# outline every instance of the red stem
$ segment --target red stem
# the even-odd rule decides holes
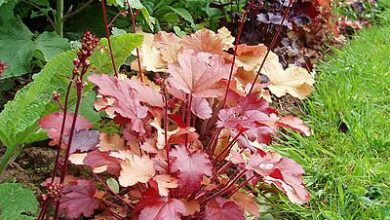
[[[164,105],[165,103],[164,110],[164,136],[166,155],[167,159],[168,173],[170,173],[170,147],[168,143],[168,103],[166,89],[164,84],[162,87],[162,89],[164,100]]]
[[[193,95],[191,92],[190,97],[188,101],[187,112],[186,118],[187,116],[186,121],[187,128],[188,127],[190,127],[191,123],[191,115],[192,115],[191,111],[191,107],[193,100]]]
[[[118,74],[116,66],[114,57],[111,43],[110,38],[109,26],[108,21],[106,9],[106,2],[107,1],[103,0],[101,2],[103,17],[105,27],[105,31],[108,44],[109,48],[110,57],[112,62],[112,64],[114,71],[114,76],[117,77],[118,77]]]
[[[125,204],[130,208],[133,209],[135,208],[134,205],[133,205],[125,200],[119,195],[111,190],[110,188],[99,176],[92,172],[93,175],[105,188],[113,195]]]
[[[281,22],[280,23],[277,32],[273,37],[272,41],[270,45],[267,49],[266,55],[264,57],[260,66],[259,70],[258,70],[254,80],[253,81],[250,89],[247,95],[250,95],[252,92],[254,88],[256,82],[259,76],[269,54],[275,45],[278,38],[281,32],[283,25],[283,24],[289,13],[290,9],[292,5],[292,0],[290,0],[287,11],[285,12]]]
[[[224,108],[227,100],[228,93],[230,86],[233,74],[234,67],[236,59],[237,54],[238,46],[239,45],[242,32],[246,19],[249,10],[249,6],[244,12],[243,14],[241,23],[237,34],[235,40],[235,45],[233,57],[232,65],[231,65],[229,77],[226,89],[224,98],[222,103],[221,108]]]
[[[239,132],[230,142],[219,154],[215,157],[213,162],[214,164],[218,161],[219,157],[220,157],[228,151],[234,146],[234,144],[239,137],[243,132]]]
[[[53,168],[51,183],[53,183],[55,178],[56,172],[58,168],[59,159],[60,155],[62,142],[65,125],[67,113],[68,104],[70,91],[72,84],[73,79],[74,81],[74,75],[69,83],[66,92],[65,100],[64,105],[63,114],[63,118],[61,127],[57,152],[55,161],[54,170]]]
[[[83,66],[79,78],[80,81],[76,82],[77,95],[77,99],[75,109],[74,116],[73,118],[68,141],[68,145],[65,153],[64,162],[61,172],[60,184],[63,184],[64,182],[67,170],[68,161],[73,138],[75,131],[75,127],[80,106],[83,87],[83,76],[86,72],[88,68],[89,67]],[[56,220],[58,217],[60,202],[61,201],[57,200],[55,210],[54,219]]]
[[[221,132],[223,128],[218,128],[213,134],[212,138],[210,142],[207,150],[209,150],[209,156],[211,157],[213,155],[216,145],[216,141],[218,138],[219,133]]]
[[[108,25],[108,27],[112,27],[112,26],[115,21],[119,16],[120,14],[121,16],[121,11],[119,11],[114,17],[114,19],[113,17]]]
[[[240,189],[244,186],[251,180],[256,176],[254,175],[252,176],[237,186],[238,187],[233,188],[233,190],[229,193],[229,197],[233,195]]]
[[[244,173],[248,171],[247,170],[243,170],[230,182],[223,188],[219,191],[200,203],[201,205],[206,203],[211,200],[219,196],[224,194],[229,191],[232,186],[243,176],[246,174]]]
[[[144,81],[144,77],[141,65],[141,57],[140,52],[138,46],[136,49],[137,59],[138,69],[140,81],[142,82]],[[131,5],[128,0],[127,1],[127,3],[129,8],[129,12],[131,16],[132,20],[132,29],[135,34],[136,32],[136,16],[133,12]]]

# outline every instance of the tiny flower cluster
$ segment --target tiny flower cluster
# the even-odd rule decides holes
[[[74,67],[73,72],[74,75],[79,75],[80,73],[79,69],[81,64],[83,66],[85,70],[89,67],[90,63],[89,64],[88,58],[92,55],[93,51],[99,42],[99,38],[98,38],[89,31],[86,31],[83,36],[81,40],[81,47],[78,51],[77,54],[78,58],[74,59],[73,62]]]

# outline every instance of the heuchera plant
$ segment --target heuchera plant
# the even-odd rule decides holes
[[[309,193],[305,188],[302,178],[304,171],[301,166],[291,159],[283,157],[268,146],[280,128],[292,129],[305,135],[310,135],[310,130],[301,119],[289,115],[281,117],[277,110],[270,106],[271,93],[277,96],[289,94],[302,99],[309,94],[314,82],[311,75],[304,69],[294,66],[284,69],[279,62],[278,57],[263,45],[250,46],[238,43],[224,27],[218,33],[205,29],[183,38],[170,33],[144,34],[145,42],[139,50],[140,58],[131,65],[140,72],[153,72],[152,79],[137,77],[128,78],[124,75],[92,74],[88,76],[88,82],[96,86],[98,94],[95,109],[106,113],[106,118],[120,127],[120,133],[97,131],[87,119],[78,114],[78,106],[74,112],[63,111],[46,115],[39,122],[41,128],[47,131],[52,144],[56,144],[65,151],[64,161],[57,162],[53,177],[41,184],[47,188],[48,193],[44,195],[39,219],[44,219],[49,205],[55,203],[55,218],[63,214],[66,218],[91,217],[98,219],[205,219],[210,220],[245,219],[245,211],[256,216],[260,214],[251,190],[261,185],[271,185],[282,191],[293,203],[304,204],[309,200]],[[87,31],[82,41],[82,46],[74,63],[73,79],[71,84],[75,82],[80,105],[82,88],[85,84],[83,77],[88,71],[88,59],[98,40]],[[67,160],[74,164],[91,168],[93,178],[87,179],[67,175]],[[56,93],[56,100],[60,102]]]

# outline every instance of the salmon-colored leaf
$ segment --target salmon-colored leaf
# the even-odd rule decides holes
[[[196,52],[192,50],[183,50],[178,56],[178,62],[168,64],[168,68],[170,75],[168,81],[171,86],[188,94],[192,94],[198,97],[217,97],[223,93],[225,88],[218,87],[217,82],[224,78],[228,78],[231,66],[230,64],[225,64],[223,57],[215,54],[200,52]]]
[[[146,155],[140,157],[136,155],[129,151],[123,152],[125,151],[121,151],[115,155],[115,156],[121,159],[121,162],[120,162],[122,170],[121,170],[119,178],[119,182],[121,186],[126,187],[134,185],[139,182],[142,183],[146,183],[155,175],[155,171],[153,161]],[[115,153],[111,153],[112,156]]]
[[[301,133],[307,136],[310,136],[311,132],[310,133],[310,128],[304,123],[302,119],[292,116],[285,116],[278,120],[277,125],[280,127],[289,128]]]

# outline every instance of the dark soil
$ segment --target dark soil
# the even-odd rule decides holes
[[[37,191],[40,184],[50,176],[53,168],[56,155],[56,150],[50,148],[44,147],[27,147],[22,152],[11,165],[8,166],[2,177],[0,177],[0,182],[7,181],[16,181],[21,183],[27,187],[33,189]],[[0,151],[0,156],[6,151],[3,147]]]

